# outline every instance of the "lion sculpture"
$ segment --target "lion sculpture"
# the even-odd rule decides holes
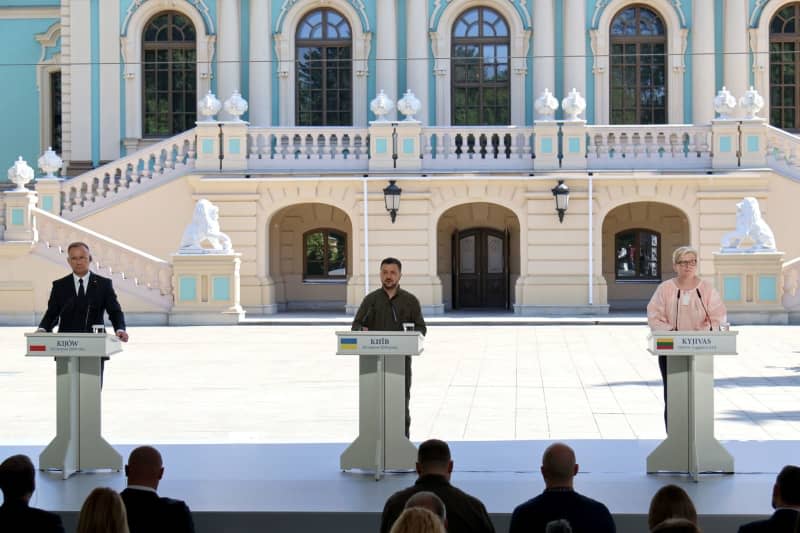
[[[221,231],[219,221],[219,208],[206,199],[200,199],[196,204],[191,222],[184,232],[181,240],[180,253],[227,253],[232,251],[232,245],[230,237]]]
[[[734,252],[739,251],[776,251],[776,244],[773,232],[761,215],[758,202],[754,197],[746,197],[737,204],[736,225],[735,230],[724,235],[721,241],[722,251]],[[750,248],[740,249],[739,247],[747,237],[753,242]]]

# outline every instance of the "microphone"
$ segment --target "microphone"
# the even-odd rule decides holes
[[[89,318],[90,312],[92,308],[91,304],[87,304],[87,308],[86,313],[84,327],[84,332],[89,332]]]
[[[709,330],[713,330],[713,326],[707,309],[702,299],[701,293],[698,286],[698,288],[696,288],[696,292],[700,301],[701,305],[703,308],[707,319],[709,323]]]
[[[678,289],[676,302],[676,306],[675,325],[673,331],[678,331],[678,320],[680,305],[680,299],[681,293],[680,289]]]
[[[371,312],[373,308],[370,306],[367,310],[363,317],[359,320],[360,324],[359,331],[363,331],[365,323]]]

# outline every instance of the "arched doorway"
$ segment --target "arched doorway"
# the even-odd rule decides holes
[[[438,274],[443,284],[443,300],[446,309],[511,309],[514,298],[514,285],[519,275],[519,221],[512,211],[499,205],[486,203],[472,203],[457,206],[445,211],[439,219],[437,228],[438,242]]]
[[[616,207],[607,214],[602,224],[603,252],[603,272],[607,285],[607,300],[611,311],[643,311],[660,281],[673,277],[671,257],[672,251],[679,246],[689,244],[690,238],[688,218],[681,210],[671,205],[655,202],[635,202]]]
[[[352,275],[352,224],[346,212],[331,205],[319,203],[302,203],[286,207],[274,214],[269,225],[269,273],[275,284],[275,302],[280,310],[344,310],[346,302],[347,282]]]

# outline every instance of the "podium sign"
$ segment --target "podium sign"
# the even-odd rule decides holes
[[[736,355],[736,337],[738,333],[734,331],[654,331],[648,337],[648,351],[655,355],[667,357],[667,438],[647,457],[647,473],[663,471],[687,472],[696,480],[700,472],[713,472],[734,473],[734,459],[714,436],[714,380],[713,361],[715,355]]]
[[[359,355],[359,435],[340,456],[340,466],[342,470],[354,469],[373,470],[377,481],[385,470],[414,470],[417,454],[416,448],[405,435],[405,357],[420,354],[423,350],[423,335],[418,331],[347,331],[337,333],[337,355]]]
[[[54,357],[56,361],[56,394],[57,402],[56,435],[39,456],[39,469],[60,470],[64,479],[81,470],[109,469],[119,471],[122,467],[122,457],[101,435],[101,359],[122,351],[120,340],[116,336],[103,333],[26,333],[27,357]]]

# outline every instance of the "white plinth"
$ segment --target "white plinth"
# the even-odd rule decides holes
[[[57,374],[57,410],[56,435],[39,456],[39,469],[61,470],[64,480],[78,471],[106,469],[118,471],[122,469],[122,457],[101,435],[101,389],[100,385],[101,359],[122,351],[120,339],[112,335],[87,333],[29,333],[27,337],[27,357],[55,357]]]
[[[337,332],[337,355],[359,355],[359,435],[340,456],[340,466],[342,470],[359,469],[375,472],[375,478],[379,480],[385,470],[414,470],[417,456],[416,448],[405,435],[405,356],[419,355],[423,351],[422,342],[423,336],[418,332],[379,331],[359,332]]]
[[[714,436],[714,395],[713,355],[736,355],[736,332],[683,332],[651,332],[648,338],[648,351],[655,355],[667,356],[667,422],[668,436],[647,458],[647,473],[663,471],[689,473],[696,481],[699,473],[711,472],[734,473],[733,457]]]

